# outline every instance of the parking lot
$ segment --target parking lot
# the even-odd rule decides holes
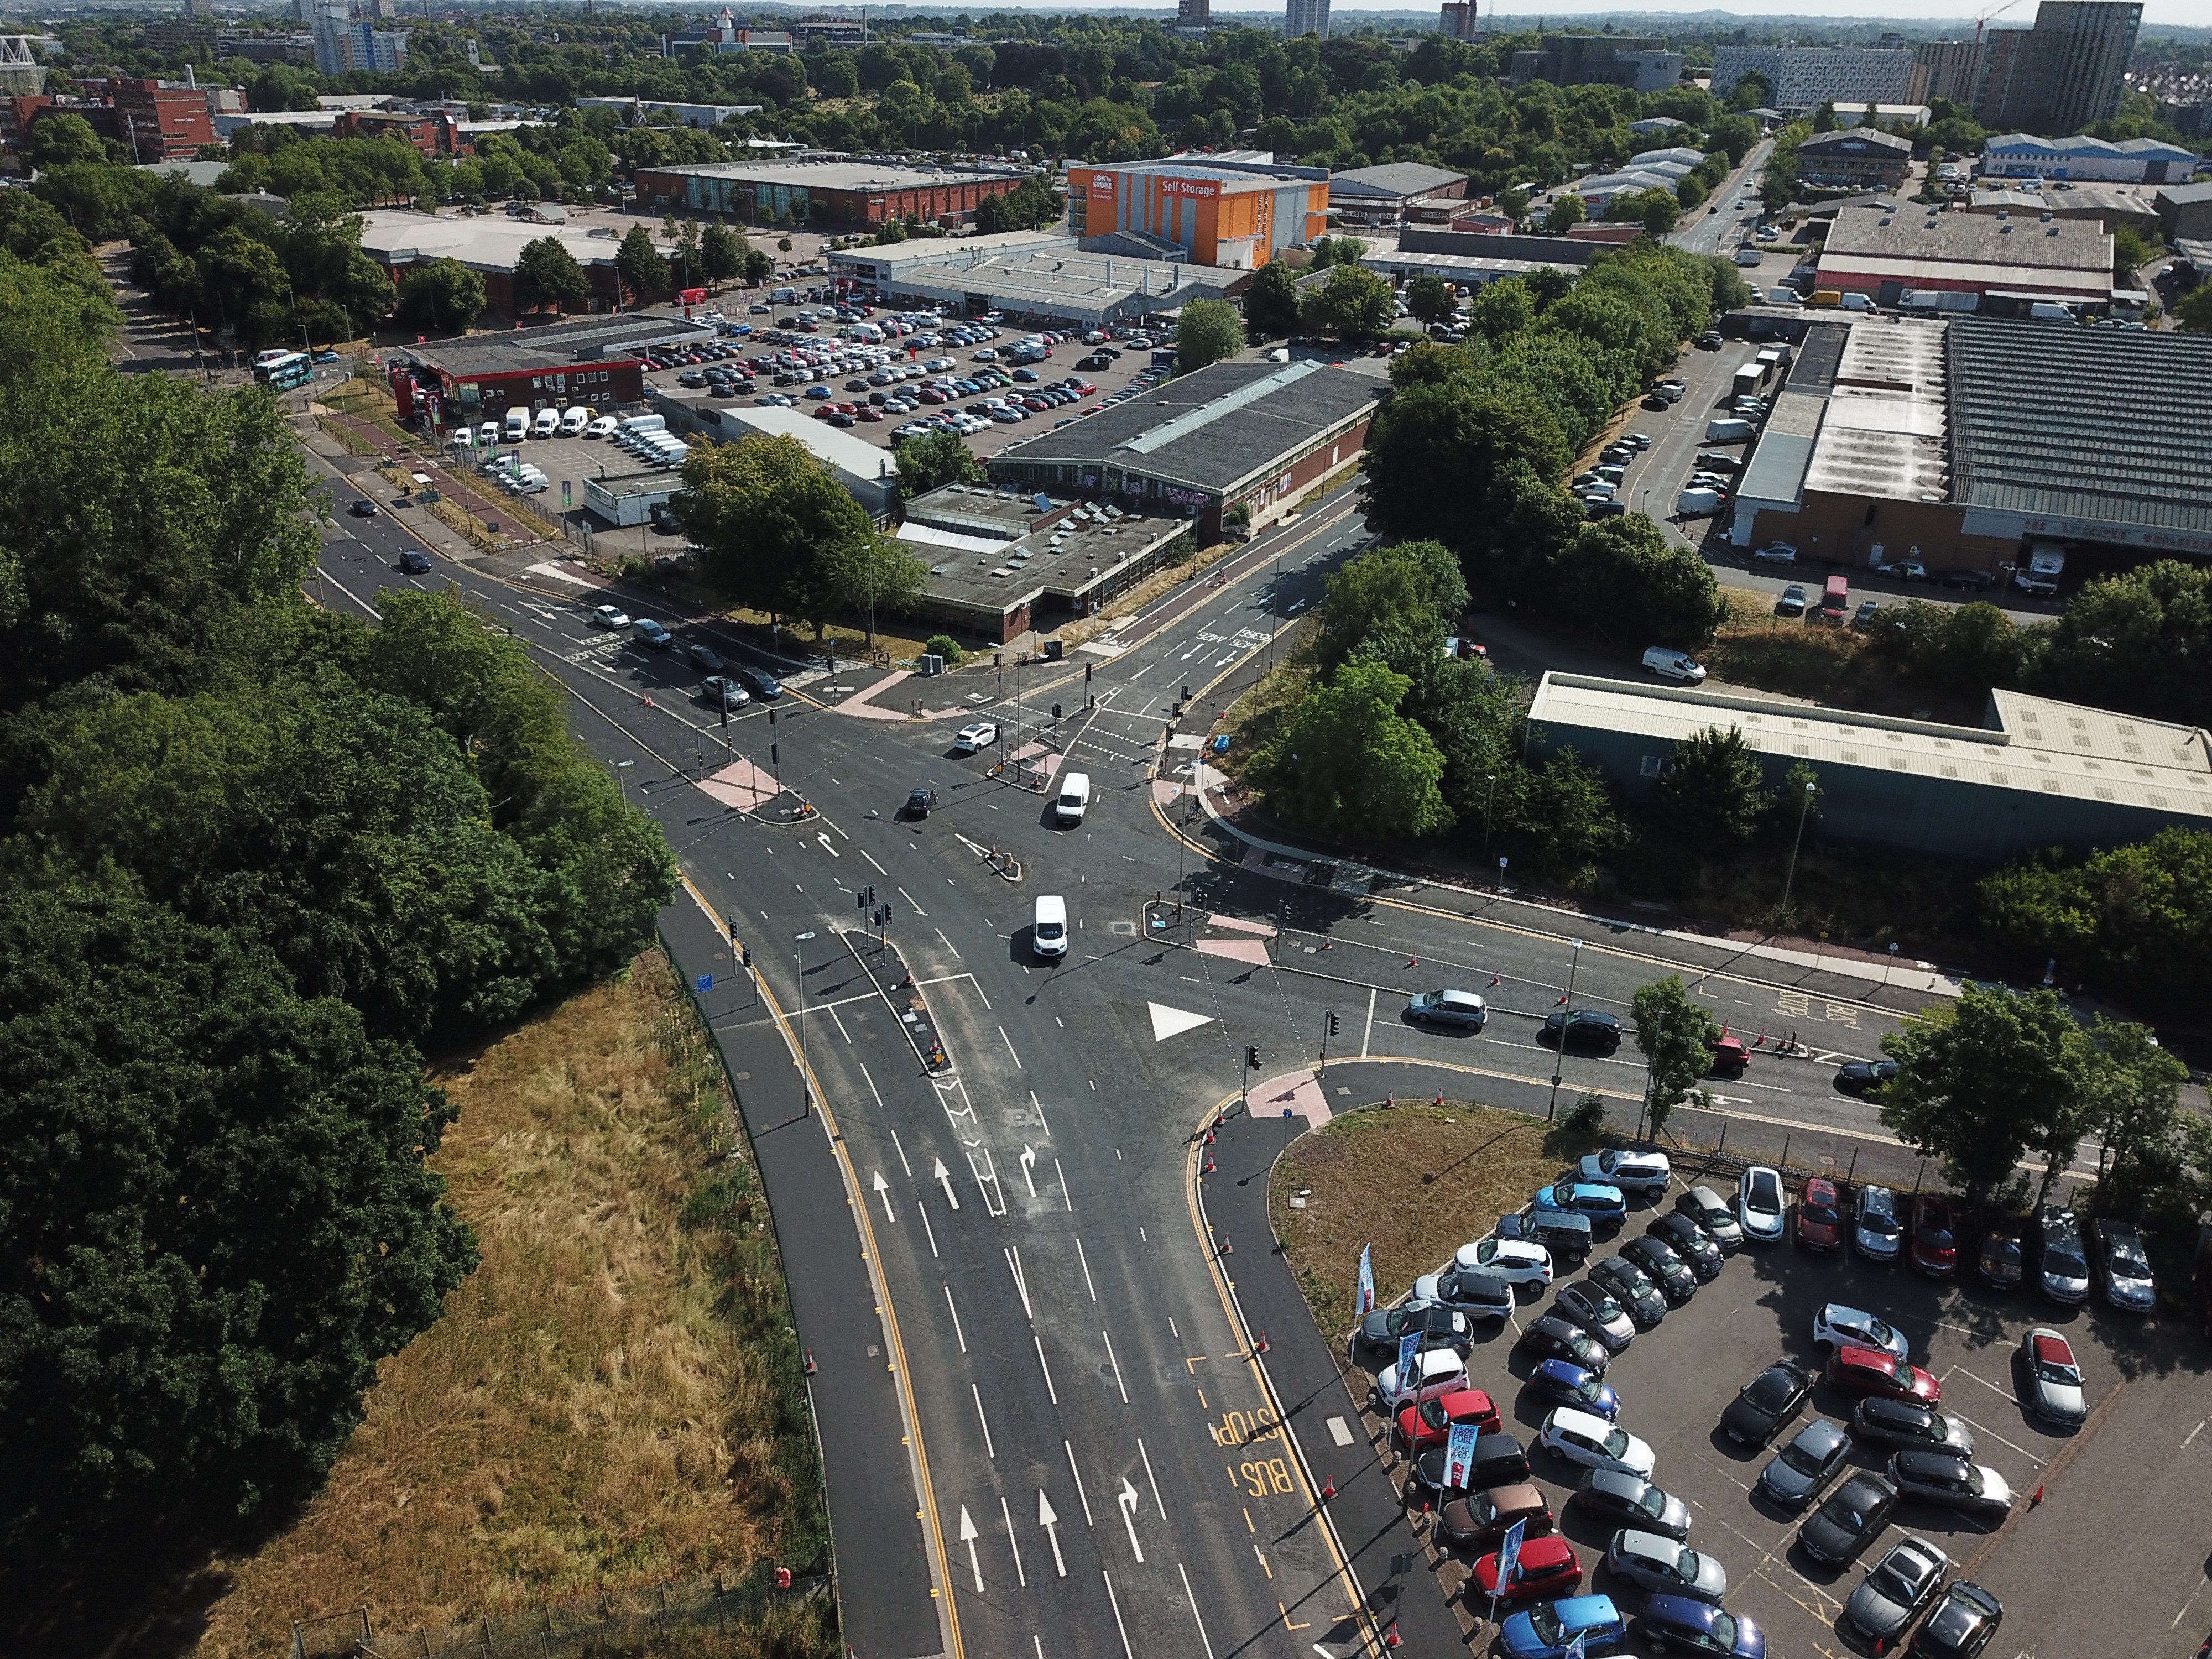
[[[1654,1482],[1690,1506],[1689,1545],[1717,1558],[1728,1571],[1727,1608],[1764,1629],[1773,1655],[1870,1653],[1837,1624],[1844,1601],[1889,1547],[1908,1534],[1933,1542],[1949,1557],[1947,1582],[1966,1577],[1996,1595],[2006,1612],[1989,1655],[2057,1659],[2195,1654],[2211,1626],[2212,1443],[2205,1347],[2186,1320],[2133,1318],[2108,1308],[2097,1292],[2085,1309],[2061,1309],[2031,1289],[1993,1292],[1971,1274],[1947,1282],[1846,1254],[1810,1255],[1794,1244],[1795,1204],[1784,1243],[1746,1245],[1712,1281],[1616,1355],[1604,1378],[1622,1395],[1619,1424],[1654,1449]],[[1940,1411],[1971,1427],[1974,1462],[1996,1470],[2017,1496],[2009,1515],[1992,1522],[1906,1498],[1850,1567],[1820,1569],[1795,1547],[1799,1524],[1856,1469],[1881,1469],[1887,1452],[1857,1443],[1802,1512],[1787,1512],[1753,1491],[1772,1451],[1816,1416],[1847,1426],[1855,1397],[1821,1380],[1807,1407],[1759,1451],[1736,1446],[1718,1426],[1737,1391],[1779,1358],[1818,1373],[1825,1356],[1812,1342],[1814,1316],[1830,1301],[1875,1313],[1907,1335],[1913,1361],[1941,1382]],[[1509,1432],[1530,1449],[1534,1476],[1585,1570],[1582,1589],[1610,1595],[1632,1618],[1641,1595],[1612,1582],[1601,1563],[1612,1529],[1568,1501],[1583,1471],[1534,1449],[1549,1404],[1522,1389],[1534,1365],[1516,1338],[1552,1301],[1527,1293],[1507,1329],[1479,1338],[1468,1366],[1471,1385],[1492,1395]],[[2014,1357],[2024,1331],[2047,1324],[2068,1336],[2084,1374],[2088,1419],[2078,1431],[2052,1428],[2023,1410]],[[1592,1261],[1613,1253],[1687,1190],[1680,1170],[1666,1197],[1652,1204],[1632,1197],[1626,1227],[1598,1237]],[[1493,1643],[1486,1597],[1457,1604],[1479,1651]],[[1438,1570],[1454,1593],[1466,1578],[1464,1557]],[[1557,1274],[1553,1289],[1582,1277],[1579,1270]],[[1732,1182],[1708,1182],[1732,1198]]]

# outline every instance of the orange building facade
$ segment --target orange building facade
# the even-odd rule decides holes
[[[1170,161],[1107,166],[1071,165],[1068,170],[1070,230],[1081,239],[1100,239],[1122,232],[1177,243],[1194,264],[1234,269],[1257,269],[1280,249],[1327,234],[1328,193],[1328,178],[1311,179],[1285,170],[1252,171]]]

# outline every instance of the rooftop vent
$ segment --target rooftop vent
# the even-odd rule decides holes
[[[2013,227],[2008,223],[1999,227],[1999,234],[2009,235],[2012,232]]]

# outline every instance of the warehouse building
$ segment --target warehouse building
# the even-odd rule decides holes
[[[1903,185],[1910,170],[1913,147],[1910,140],[1877,130],[1856,128],[1808,137],[1798,145],[1798,179],[1815,188],[1894,191]]]
[[[1285,246],[1304,244],[1327,234],[1331,185],[1325,168],[1278,166],[1233,158],[1173,156],[1158,161],[1099,166],[1072,164],[1067,170],[1069,228],[1087,248],[1239,270],[1255,270]]]
[[[714,331],[666,313],[641,312],[413,346],[394,353],[386,361],[399,418],[423,416],[445,427],[501,417],[508,408],[520,405],[533,410],[583,404],[606,413],[643,398],[644,349],[652,344],[711,340]]]
[[[2092,220],[2111,234],[2127,228],[2154,241],[2160,237],[2160,223],[2154,196],[2127,189],[2086,185],[2063,191],[2054,189],[2040,192],[2020,189],[1975,189],[1965,198],[1953,201],[1953,210],[1982,214],[2010,213],[2014,218],[2039,219],[2046,215],[2055,219]]]
[[[1464,201],[1469,183],[1464,173],[1419,163],[1399,162],[1337,172],[1329,177],[1328,205],[1347,224],[1378,226],[1400,223],[1415,204]]]
[[[560,243],[578,261],[589,284],[592,308],[611,307],[621,302],[616,265],[620,234],[611,227],[545,222],[507,215],[427,214],[406,210],[372,210],[362,214],[363,251],[399,283],[415,265],[443,258],[452,258],[483,276],[489,310],[511,313],[514,308],[514,274],[524,247],[548,237]]]
[[[1252,272],[1107,252],[1085,252],[1073,237],[1051,233],[1022,232],[970,239],[908,241],[885,246],[866,246],[828,253],[832,272],[865,284],[884,301],[932,302],[968,315],[995,311],[1020,320],[1091,328],[1138,322],[1173,312],[1191,299],[1228,297],[1249,286]]]
[[[2081,135],[2054,139],[2016,133],[1985,140],[1978,171],[1984,177],[2079,180],[2115,183],[2183,183],[2190,179],[2201,164],[2196,151],[2148,137],[2112,142]]]
[[[1360,456],[1369,422],[1387,382],[1365,372],[1304,361],[1285,365],[1226,362],[1170,381],[1136,398],[1012,445],[986,463],[992,482],[1025,489],[1073,490],[1137,512],[1180,514],[1194,520],[1201,541],[1218,540],[1227,513],[1245,508],[1255,527],[1287,511],[1310,489]]]
[[[949,228],[972,223],[975,206],[986,195],[1005,195],[1034,173],[1032,168],[975,165],[929,166],[825,157],[639,168],[635,173],[635,210],[656,216],[676,212],[724,214],[749,224],[779,222],[846,231],[876,229],[908,218]]]
[[[1738,732],[1773,788],[1798,764],[1812,768],[1820,784],[1820,834],[1833,840],[1974,863],[1993,863],[2050,846],[2080,853],[2145,840],[2170,827],[2212,830],[2212,743],[2205,731],[1999,690],[1992,692],[1984,728],[1862,714],[1759,696],[1546,672],[1528,714],[1531,744],[1552,753],[1571,750],[1634,801],[1648,799],[1681,740],[1713,730]]]
[[[2172,332],[2126,332],[1966,316],[1946,321],[1865,317],[1852,323],[1834,371],[1823,381],[1808,338],[1746,469],[1729,535],[1740,548],[1789,543],[1802,560],[1850,572],[1898,559],[1920,559],[1934,574],[1965,568],[2001,581],[2036,552],[2062,554],[2068,589],[2087,577],[2165,556],[2212,559],[2212,425],[2203,419],[2203,388],[2212,382],[2212,338]]]
[[[2154,201],[2166,240],[2212,240],[2212,182],[2179,185],[2170,185],[2159,191]]]
[[[1820,256],[1816,288],[1863,294],[1882,305],[1896,305],[1906,291],[1972,294],[2031,303],[2040,301],[2106,307],[2112,296],[2113,239],[2099,223],[2041,215],[2031,217],[1946,212],[1906,201],[1838,211]]]
[[[802,409],[718,404],[703,392],[656,386],[652,391],[652,410],[663,416],[671,432],[731,443],[750,435],[793,435],[818,459],[874,520],[887,521],[896,507],[900,480],[890,452],[818,420]]]
[[[1492,257],[1479,252],[1399,252],[1362,256],[1361,266],[1385,276],[1398,286],[1418,276],[1432,275],[1454,286],[1473,289],[1491,283],[1511,277],[1527,277],[1540,270],[1553,270],[1571,278],[1586,268],[1583,261],[1560,258],[1539,259]],[[1462,240],[1478,246],[1506,239],[1487,236],[1468,236]],[[1538,240],[1516,237],[1516,242]]]
[[[927,568],[921,599],[903,614],[999,645],[1062,619],[1086,616],[1158,570],[1178,547],[1190,544],[1190,524],[1177,512],[1127,510],[1075,497],[981,484],[951,484],[908,501],[896,535]]]

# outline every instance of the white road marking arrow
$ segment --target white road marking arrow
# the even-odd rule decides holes
[[[1019,1160],[1030,1198],[1036,1197],[1031,1171],[1036,1155],[1030,1147],[1024,1144]]]
[[[1213,1022],[1211,1017],[1150,1001],[1148,1007],[1156,1043]]]
[[[1118,1501],[1136,1562],[1142,1564],[1145,1559],[1133,1527],[1133,1516],[1140,1500],[1139,1493],[1125,1475],[1122,1488]]]
[[[831,843],[827,834],[818,832],[817,838],[827,853],[835,859],[842,856]]]
[[[957,1538],[968,1547],[975,1594],[981,1595],[984,1589],[976,1548],[979,1533],[968,1511],[961,1506]]]
[[[1066,1572],[1056,1530],[1058,1518],[1043,1491],[1039,1489],[1038,1522],[1047,1529],[1059,1577],[1066,1577]]]
[[[939,1181],[951,1207],[956,1211],[961,1206],[951,1185],[948,1170],[941,1158],[938,1158],[933,1161],[933,1176]]]
[[[873,1173],[872,1188],[881,1198],[888,1222],[896,1224],[896,1218],[889,1195],[889,1184],[879,1170]]]

